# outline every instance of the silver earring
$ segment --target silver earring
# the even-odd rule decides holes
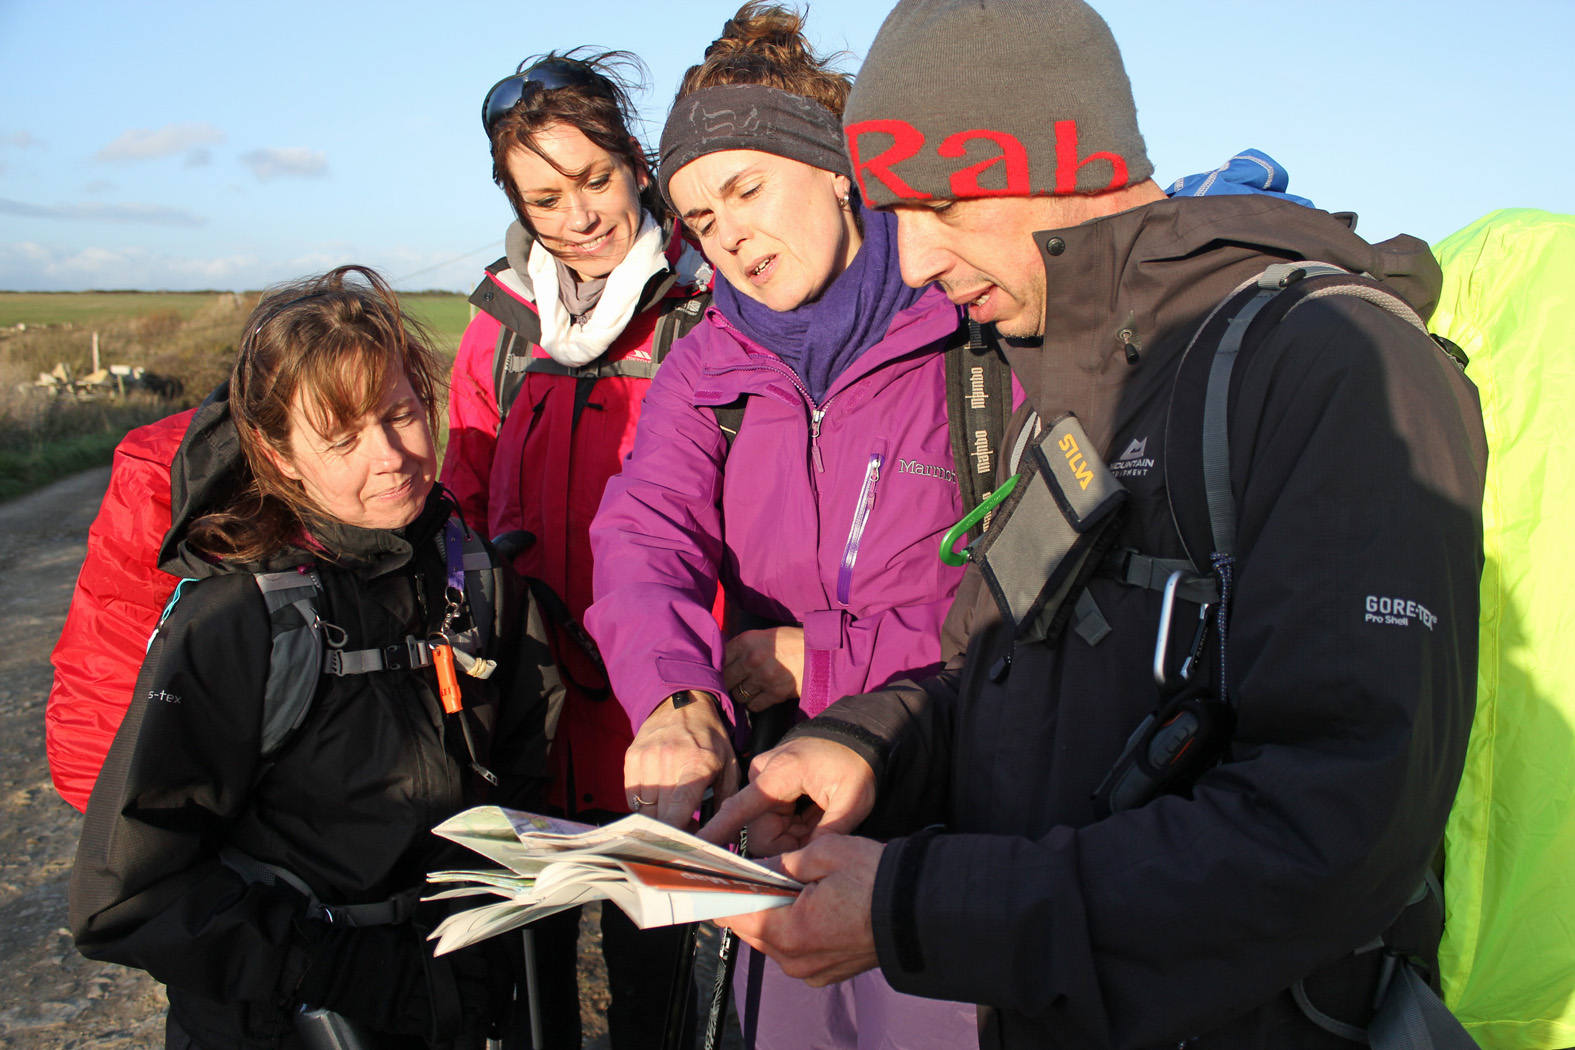
[[[839,198],[839,205],[844,210],[850,210],[850,194],[845,194]]]

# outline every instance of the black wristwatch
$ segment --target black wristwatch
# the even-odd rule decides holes
[[[721,714],[721,708],[720,701],[712,694],[707,691],[699,690],[683,690],[672,694],[667,698],[671,703],[673,709],[678,710],[697,701],[698,696],[702,695],[711,699],[716,706],[719,714]]]

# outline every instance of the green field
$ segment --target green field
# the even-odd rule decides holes
[[[111,292],[0,292],[0,329],[22,324],[40,326],[63,324],[90,325],[172,312],[189,321],[198,310],[231,293],[210,292]],[[471,313],[463,293],[420,292],[402,294],[402,302],[436,335],[441,349],[455,350]],[[257,293],[242,293],[241,299],[250,304]]]
[[[29,325],[90,324],[169,311],[173,311],[186,321],[199,309],[215,301],[218,292],[0,292],[0,327],[11,327],[21,323]]]
[[[0,292],[0,501],[14,497],[68,473],[109,461],[111,450],[127,430],[192,405],[227,376],[257,293],[200,292],[184,293],[98,292],[68,293]],[[57,399],[27,391],[34,379],[60,365],[79,378],[92,368],[91,348],[97,335],[104,364],[139,366],[177,384],[180,393],[166,401],[146,395],[121,401]],[[464,294],[421,292],[401,295],[404,306],[432,332],[445,372],[471,314]]]
[[[471,311],[466,295],[456,293],[441,293],[424,292],[402,294],[401,303],[434,333],[440,348],[451,352],[457,349],[462,334],[470,319]]]

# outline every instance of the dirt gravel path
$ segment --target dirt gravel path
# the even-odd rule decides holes
[[[0,765],[0,1050],[159,1050],[163,1045],[163,988],[142,972],[84,959],[73,948],[66,925],[69,875],[82,817],[56,794],[49,777],[44,745],[44,711],[52,674],[49,657],[63,624],[85,549],[86,536],[109,480],[108,467],[62,480],[30,495],[0,505]],[[606,982],[594,907],[588,909],[582,935],[581,977],[584,1044],[587,1050],[606,1050]],[[735,1017],[723,1050],[737,1050],[739,1042]]]
[[[85,549],[85,537],[109,478],[108,467],[66,479],[18,500],[0,504],[0,746],[0,1047],[18,1050],[63,1050],[82,1046],[105,1050],[155,1050],[163,1045],[163,990],[143,973],[84,959],[74,950],[66,928],[67,887],[82,817],[53,791],[45,759],[43,715],[52,674],[48,658],[61,627]]]

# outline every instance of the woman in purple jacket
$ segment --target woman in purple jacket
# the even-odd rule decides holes
[[[624,764],[629,804],[675,826],[688,826],[708,785],[722,798],[736,789],[739,774],[730,738],[736,702],[754,712],[791,701],[809,717],[843,696],[934,671],[941,664],[940,627],[962,573],[937,558],[940,536],[962,516],[947,427],[942,350],[961,322],[958,310],[938,289],[910,290],[900,280],[894,217],[863,208],[850,181],[839,117],[850,82],[808,51],[799,16],[780,8],[746,5],[686,76],[662,136],[661,189],[718,270],[714,305],[694,332],[674,345],[648,392],[635,442],[622,474],[609,483],[592,530],[595,602],[585,620],[606,658],[614,692],[639,730]],[[740,973],[766,971],[763,992],[738,998],[756,1047],[947,1048],[976,1046],[973,1007],[897,995],[875,970],[831,989],[809,989],[758,955]],[[725,638],[711,612],[718,578],[732,608],[773,626]],[[744,407],[731,444],[713,407]]]

